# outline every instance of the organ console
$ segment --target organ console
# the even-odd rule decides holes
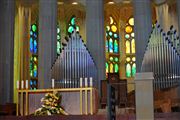
[[[80,87],[80,78],[86,79],[84,78],[92,79],[93,77],[93,87],[97,87],[98,86],[97,77],[97,67],[88,49],[84,43],[81,37],[78,32],[74,32],[64,39],[66,39],[66,43],[63,43],[63,47],[61,52],[60,54],[55,61],[51,69],[51,75],[54,80],[55,78],[55,87],[58,88],[75,88]],[[88,84],[90,84],[90,80],[87,81],[89,81]]]

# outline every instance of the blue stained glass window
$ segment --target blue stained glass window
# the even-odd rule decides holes
[[[109,32],[109,35],[112,36],[114,34],[111,32]]]
[[[34,39],[30,38],[30,52],[33,52],[33,40]]]
[[[117,24],[113,18],[113,17],[110,16],[109,19],[108,23],[109,21],[108,25],[107,23],[105,30],[106,28],[106,54],[108,55],[105,55],[109,57],[107,58],[106,58],[108,62],[108,70],[106,67],[106,74],[107,72],[110,73],[118,73],[119,69],[119,59],[118,61],[119,55],[119,34],[118,36],[119,32],[118,30]]]
[[[113,40],[111,38],[109,41],[109,52],[113,53]]]
[[[37,55],[38,51],[38,26],[36,24],[32,24],[31,26],[30,35],[30,39],[29,43],[30,41],[30,47],[29,45],[31,54],[29,68],[29,74],[31,79],[30,82],[30,89],[37,89],[37,85],[38,84],[34,85],[34,80],[37,84],[38,69],[38,59]]]
[[[106,52],[108,52],[108,40],[106,40]]]
[[[116,39],[114,42],[114,52],[117,53],[118,53],[118,43]]]
[[[34,32],[30,31],[30,35],[33,35],[33,33]]]
[[[114,38],[118,38],[118,36],[115,32],[114,37]]]

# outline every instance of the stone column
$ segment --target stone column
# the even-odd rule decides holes
[[[39,34],[38,59],[38,82],[39,88],[47,88],[51,86],[51,68],[52,64],[55,60],[56,56],[56,45],[57,35],[56,37],[57,31],[57,0],[40,0],[39,3]]]
[[[148,72],[144,73],[137,73],[135,77],[135,93],[136,109],[136,119],[139,120],[154,120],[154,107],[153,100],[154,102],[153,93],[153,73],[151,72]]]
[[[86,30],[87,46],[90,51],[91,54],[94,59],[98,69],[98,75],[97,84],[99,84],[98,87],[100,86],[100,80],[106,79],[105,78],[105,48],[104,31],[104,10],[103,5],[104,7],[103,0],[86,0]]]
[[[177,8],[177,12],[178,24],[179,35],[180,37],[180,0],[176,0]]]
[[[177,7],[177,11],[178,25],[179,35],[180,37],[180,0],[176,0]],[[180,99],[180,87],[178,87],[178,96]],[[180,39],[179,42],[180,44]],[[180,81],[179,84],[180,86]]]
[[[142,63],[143,57],[147,43],[152,27],[152,21],[151,8],[151,4],[150,0],[135,0],[133,1],[134,11],[134,19],[135,33],[136,49],[136,60],[137,72],[140,72],[141,67]]]
[[[13,52],[14,44],[14,25],[15,7],[15,1],[13,0],[0,0],[0,16],[1,14],[0,21],[0,96],[1,94],[0,100],[0,104],[4,104],[8,102],[13,102],[13,60],[14,56]]]

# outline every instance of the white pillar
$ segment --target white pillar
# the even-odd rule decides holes
[[[135,77],[135,93],[136,109],[136,119],[139,120],[154,120],[154,107],[153,100],[154,102],[153,93],[153,73],[151,72],[147,72],[143,73],[137,73]]]
[[[91,54],[94,59],[98,69],[98,79],[96,82],[98,85],[99,83],[98,87],[100,87],[100,79],[101,80],[105,79],[105,49],[104,32],[104,10],[103,5],[104,7],[103,0],[86,0],[86,30],[87,46],[90,51]]]
[[[151,32],[152,25],[151,8],[151,1],[149,0],[135,0],[133,1],[134,9],[134,19],[135,33],[136,49],[136,60],[137,72],[140,72],[141,67],[144,53],[147,43],[148,40]]]
[[[56,37],[57,31],[57,0],[40,0],[39,3],[39,37],[38,56],[38,80],[39,88],[50,88],[51,86],[51,67],[56,57],[56,45],[57,35]]]
[[[14,56],[13,52],[14,48],[14,27],[15,5],[15,1],[13,0],[0,0],[0,16],[1,14],[0,21],[0,96],[1,94],[0,100],[0,104],[3,104],[7,102],[13,102],[13,61]]]

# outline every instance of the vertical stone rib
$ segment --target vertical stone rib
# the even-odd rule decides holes
[[[99,86],[100,84],[100,80],[106,79],[105,78],[105,50],[104,33],[104,10],[103,5],[104,7],[103,0],[87,0],[86,3],[86,30],[87,42],[87,46],[95,61],[98,69],[98,76]]]
[[[13,52],[14,44],[14,24],[15,6],[15,1],[13,0],[0,0],[0,11],[1,15],[0,20],[0,49],[0,86],[0,95],[2,95],[0,98],[0,104],[3,104],[7,102],[13,102],[13,60],[14,56]]]
[[[56,57],[56,43],[57,25],[57,0],[40,0],[39,3],[39,44],[38,49],[39,47],[38,54],[38,78],[39,88],[47,88],[51,86],[51,71],[50,73],[52,63],[53,63]]]
[[[137,58],[136,60],[137,72],[140,72],[141,67],[142,63],[143,57],[147,43],[152,27],[152,23],[151,6],[151,1],[149,0],[135,0],[133,1],[134,11],[134,16],[135,24],[134,22],[135,29],[135,33],[136,49],[136,58]]]

